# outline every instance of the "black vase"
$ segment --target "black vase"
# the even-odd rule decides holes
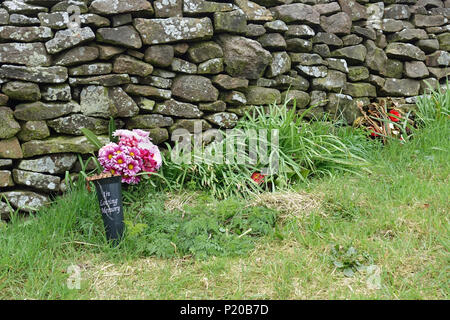
[[[113,245],[118,245],[123,236],[125,227],[124,224],[124,220],[122,198],[122,192],[121,177],[119,176],[112,177],[95,180],[93,181],[96,189],[106,233],[107,240],[112,242]]]

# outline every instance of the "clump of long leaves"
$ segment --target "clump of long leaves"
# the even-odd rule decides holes
[[[434,122],[442,120],[450,117],[450,85],[448,79],[445,86],[438,86],[435,88],[428,84],[428,93],[418,98],[416,105],[417,105],[417,109],[416,114],[418,126],[424,127]]]
[[[172,189],[192,188],[190,189],[210,190],[213,195],[219,198],[224,198],[234,195],[241,195],[245,196],[267,190],[274,191],[287,188],[294,183],[301,181],[306,183],[311,176],[331,175],[337,171],[344,171],[356,173],[367,169],[367,161],[354,150],[354,145],[347,145],[348,139],[344,139],[335,133],[336,129],[332,123],[320,121],[305,121],[304,117],[312,107],[300,115],[295,107],[289,108],[285,102],[284,106],[273,104],[266,108],[256,108],[244,116],[233,131],[223,132],[223,140],[204,147],[223,151],[228,156],[226,146],[230,143],[249,151],[250,140],[257,140],[258,146],[268,143],[269,147],[264,159],[252,159],[249,152],[239,156],[239,161],[224,161],[220,163],[205,162],[201,157],[201,152],[193,153],[191,163],[176,163],[166,156],[162,168],[163,182]],[[251,177],[254,172],[262,172],[263,168],[267,169],[269,173],[261,184],[255,183]],[[267,135],[248,135],[236,145],[237,137],[242,132],[253,132],[258,134],[262,129]],[[170,152],[174,150],[168,146]],[[272,143],[278,141],[278,144]]]

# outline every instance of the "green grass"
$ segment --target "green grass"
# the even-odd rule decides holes
[[[286,194],[293,202],[276,202],[277,194],[263,194],[262,201],[279,212],[261,207],[261,201],[251,207],[252,201],[233,197],[223,201],[213,200],[208,193],[167,194],[143,188],[129,190],[125,198],[128,229],[127,237],[118,248],[111,248],[105,243],[102,223],[94,194],[83,191],[73,192],[60,199],[50,208],[29,219],[14,218],[12,223],[0,225],[0,299],[89,299],[93,298],[202,299],[449,299],[449,173],[450,127],[448,119],[441,119],[421,130],[410,143],[402,144],[393,142],[382,149],[375,145],[367,145],[367,154],[371,161],[371,172],[358,176],[343,173],[314,179],[309,184],[299,183],[296,191]],[[69,265],[78,265],[81,270],[81,290],[72,290],[67,287]],[[381,287],[375,288],[367,284],[372,272],[357,265],[379,269]],[[317,205],[306,207],[308,198],[319,200]],[[353,276],[346,277],[348,267],[354,270]],[[347,133],[347,140],[361,139]],[[295,201],[295,195],[302,195],[304,201]]]

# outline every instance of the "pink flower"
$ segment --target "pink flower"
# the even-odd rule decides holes
[[[141,171],[142,168],[141,167],[138,161],[131,158],[129,158],[127,163],[126,163],[124,171],[127,174],[125,175],[134,176]]]
[[[140,177],[138,176],[131,176],[125,175],[122,177],[122,181],[123,183],[132,184],[138,184],[140,181]]]

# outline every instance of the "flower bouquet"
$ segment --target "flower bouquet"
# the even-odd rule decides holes
[[[157,171],[161,166],[162,162],[162,158],[158,147],[151,142],[148,133],[142,130],[116,130],[111,135],[112,140],[117,142],[111,142],[101,147],[98,153],[98,162],[101,166],[103,170],[102,174],[87,178],[88,183],[93,182],[96,188],[98,198],[108,240],[112,240],[116,244],[120,241],[124,232],[124,219],[123,212],[121,183],[132,184],[136,184],[140,182],[141,178],[149,175]],[[99,147],[102,145],[90,130],[85,130],[84,133],[92,143]]]

